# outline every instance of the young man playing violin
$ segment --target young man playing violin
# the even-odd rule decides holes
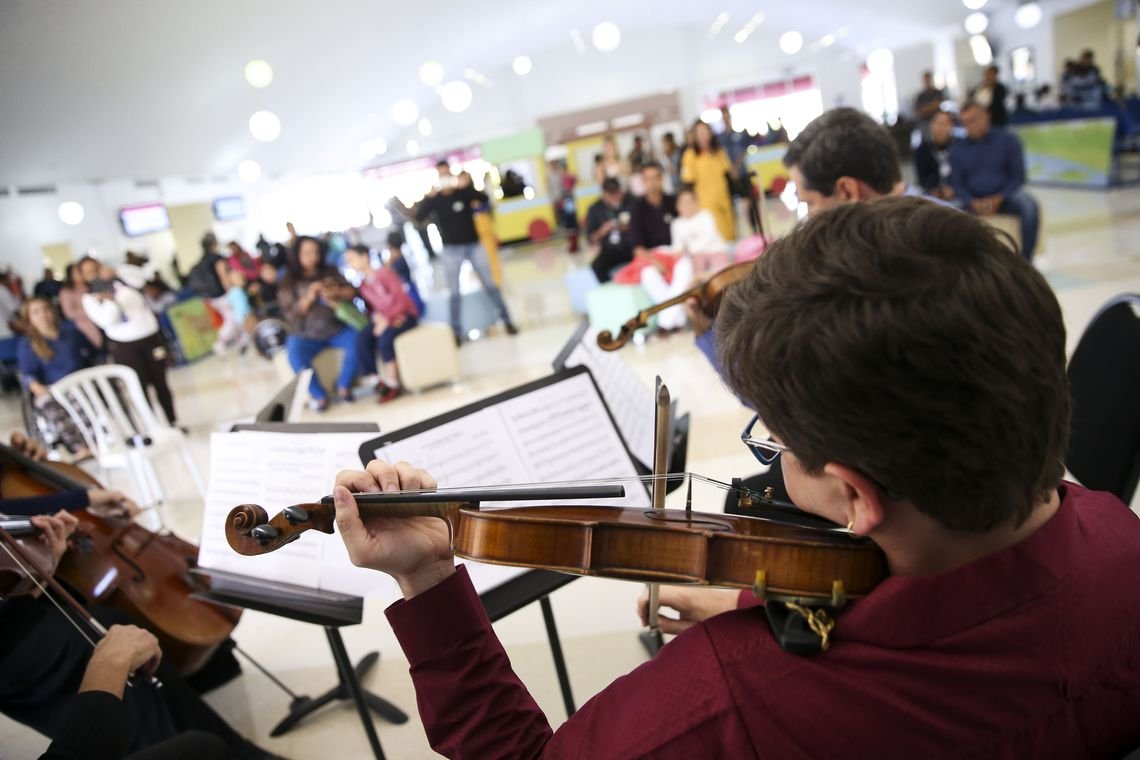
[[[362,518],[349,492],[435,487],[431,475],[406,463],[341,473],[334,491],[339,529],[354,563],[392,574],[406,597],[386,612],[411,664],[420,712],[433,748],[447,756],[480,758],[779,757],[1118,757],[1140,744],[1140,597],[1131,589],[1140,572],[1140,519],[1114,497],[1062,481],[1071,409],[1065,372],[1065,334],[1059,305],[1044,278],[1005,245],[983,221],[919,199],[901,198],[849,205],[816,215],[766,253],[749,276],[727,292],[716,326],[726,382],[762,418],[770,439],[754,427],[746,443],[766,458],[781,456],[788,490],[802,508],[876,541],[887,559],[891,577],[838,613],[829,650],[807,658],[780,650],[761,608],[715,603],[653,659],[599,693],[555,732],[515,675],[462,566],[454,566],[445,525],[435,519]]]
[[[0,712],[52,738],[46,758],[118,759],[132,749],[142,758],[274,758],[245,739],[218,716],[177,672],[163,663],[156,637],[134,625],[129,616],[115,609],[92,606],[87,610],[110,631],[93,646],[46,596],[37,594],[0,598]],[[132,516],[139,512],[135,503],[119,492],[91,489],[23,499],[0,499],[0,514],[29,516],[50,548],[53,569],[68,548],[68,542],[79,522],[70,512],[80,509],[116,511]],[[11,447],[34,459],[43,459],[43,449],[17,432],[11,436]],[[161,689],[141,678],[125,689],[129,674],[157,674]],[[9,555],[0,547],[0,559]]]

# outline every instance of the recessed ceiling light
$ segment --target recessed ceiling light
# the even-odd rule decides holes
[[[244,74],[247,81],[250,85],[256,88],[265,88],[273,81],[273,71],[270,65],[265,61],[260,59],[256,59],[248,62],[245,67]]]
[[[828,34],[821,38],[818,43],[821,48],[825,48],[829,47],[834,44],[837,40],[836,34]]]
[[[420,135],[426,137],[430,136],[432,133],[432,123],[426,118],[420,118],[417,127]]]
[[[963,3],[966,8],[973,11],[979,10],[985,6],[988,0],[963,0]]]
[[[707,36],[710,38],[715,37],[723,28],[727,23],[731,15],[726,11],[722,11],[717,16],[709,28]]]
[[[979,12],[975,12],[968,15],[964,22],[964,27],[967,33],[971,35],[978,35],[984,33],[987,28],[989,23],[988,18],[984,13]]]
[[[803,46],[803,35],[797,31],[788,31],[781,35],[779,42],[779,46],[784,53],[791,55],[797,53]]]
[[[473,94],[469,85],[462,81],[456,80],[443,85],[440,91],[440,96],[444,107],[449,111],[455,113],[463,112],[470,106],[473,99]]]
[[[527,56],[522,55],[515,57],[512,63],[512,68],[517,75],[524,76],[532,71],[532,60]]]
[[[409,126],[415,123],[419,117],[418,107],[415,102],[407,99],[398,100],[393,106],[392,111],[393,120],[400,126]]]
[[[262,174],[262,169],[259,163],[253,160],[246,159],[240,162],[237,168],[238,176],[242,181],[251,183],[259,180]]]
[[[969,37],[969,42],[973,56],[977,65],[982,66],[989,66],[993,61],[992,48],[985,36],[980,34]]]
[[[276,139],[280,135],[281,129],[281,123],[278,117],[273,112],[264,110],[253,113],[249,120],[249,129],[254,138],[263,142],[270,142]]]
[[[569,33],[575,48],[579,55],[585,55],[588,51],[583,36],[580,30],[576,28],[572,28]]]
[[[441,64],[435,61],[427,61],[420,66],[419,73],[419,80],[426,86],[431,87],[435,87],[442,83],[444,76],[444,70]]]
[[[1014,18],[1017,26],[1023,29],[1031,29],[1037,26],[1042,19],[1043,15],[1042,9],[1039,3],[1031,1],[1021,5],[1016,9]]]
[[[765,19],[765,14],[762,12],[757,12],[743,27],[734,34],[734,41],[740,44],[744,43],[755,30]]]
[[[80,224],[83,220],[86,212],[80,203],[73,201],[66,201],[59,206],[58,211],[58,215],[61,221],[66,224],[72,226]]]
[[[596,49],[602,52],[610,52],[616,49],[620,45],[621,39],[621,33],[619,28],[614,22],[606,21],[598,24],[594,29],[592,33],[592,41]]]

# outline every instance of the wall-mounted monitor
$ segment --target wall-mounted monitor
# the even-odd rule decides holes
[[[245,211],[244,198],[241,196],[227,196],[218,198],[213,201],[213,213],[217,221],[233,221],[245,218]]]
[[[122,207],[119,213],[120,220],[124,233],[128,236],[139,236],[165,230],[170,228],[170,222],[166,207],[159,203]]]

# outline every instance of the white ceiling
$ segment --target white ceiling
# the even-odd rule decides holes
[[[398,98],[413,98],[436,126],[436,134],[423,142],[426,150],[455,146],[468,130],[483,132],[532,126],[536,117],[644,94],[631,71],[664,67],[680,89],[694,69],[728,51],[774,67],[810,66],[808,46],[795,57],[784,56],[774,44],[781,32],[800,30],[808,43],[847,25],[851,34],[838,45],[853,49],[918,43],[966,16],[960,0],[804,0],[799,3],[683,0],[485,0],[481,3],[452,0],[323,0],[0,0],[0,185],[100,179],[233,174],[238,161],[254,157],[270,172],[347,169],[360,164],[356,146],[370,136],[384,136],[393,145],[415,135],[392,124],[390,107]],[[495,92],[475,87],[476,106],[487,103],[475,127],[477,108],[465,115],[446,115],[434,94],[417,81],[418,66],[428,58],[442,62],[451,80],[467,66],[492,77]],[[568,30],[579,27],[589,46],[590,30],[602,20],[614,20],[622,29],[623,43],[617,54],[576,54]],[[270,144],[256,143],[246,127],[251,113],[262,108],[277,112],[283,124],[282,137]],[[243,66],[255,57],[271,63],[276,78],[269,88],[257,91],[244,82]],[[758,10],[768,18],[743,46],[732,43],[732,34]],[[534,59],[534,73],[522,79],[510,73],[510,60],[523,52]],[[722,9],[731,19],[715,40],[707,37],[708,27]]]

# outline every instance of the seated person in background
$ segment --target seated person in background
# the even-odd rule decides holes
[[[667,248],[671,247],[670,225],[676,214],[675,197],[664,193],[664,174],[661,165],[655,161],[650,161],[641,167],[642,178],[644,186],[644,195],[633,200],[629,208],[629,221],[627,238],[635,257],[642,256],[653,248]]]
[[[952,180],[957,201],[963,207],[981,216],[990,216],[999,213],[1010,214],[1021,218],[1021,255],[1028,260],[1032,260],[1039,233],[1039,208],[1037,202],[1024,188],[1025,178],[1024,156],[1020,140],[1011,132],[991,125],[989,112],[971,101],[962,107],[961,120],[967,131],[967,138],[956,143],[951,151]]]
[[[21,309],[21,315],[28,328],[18,344],[18,364],[22,381],[32,396],[35,413],[48,441],[61,443],[76,460],[85,459],[91,455],[81,432],[64,407],[52,397],[49,386],[74,372],[91,366],[97,350],[71,322],[58,320],[54,307],[47,299],[36,297],[25,302]]]
[[[405,237],[402,231],[397,229],[389,232],[387,239],[388,254],[384,265],[396,274],[402,282],[406,291],[416,307],[417,316],[422,316],[424,309],[424,302],[417,286],[412,276],[411,270],[403,251],[403,247],[405,243]]]
[[[694,260],[696,269],[704,273],[717,268],[714,264],[723,260],[722,267],[726,262],[727,244],[720,234],[715,219],[709,211],[701,208],[691,187],[683,185],[677,194],[676,203],[677,215],[671,223],[672,248],[674,252],[691,256]]]
[[[264,262],[260,265],[257,279],[248,282],[246,288],[256,318],[260,320],[272,317],[280,317],[281,313],[278,301],[278,273],[276,268],[268,262]]]
[[[245,251],[237,241],[232,241],[228,244],[229,254],[227,259],[230,269],[239,273],[247,280],[252,280],[257,278],[260,265],[260,260],[252,256],[249,252]]]
[[[685,590],[688,597],[718,600],[722,613],[696,621],[648,662],[606,687],[555,730],[513,670],[463,566],[454,564],[448,527],[439,519],[363,517],[350,493],[437,487],[433,477],[411,464],[373,461],[366,472],[342,471],[333,492],[339,533],[354,564],[391,574],[405,596],[385,613],[408,659],[422,721],[433,750],[450,757],[605,758],[784,757],[1120,757],[1140,744],[1140,658],[1135,657],[1140,595],[1121,591],[1140,574],[1140,519],[1116,498],[1062,480],[1070,417],[1062,310],[1046,280],[1026,262],[1010,254],[994,229],[969,215],[917,198],[847,205],[812,217],[768,250],[747,277],[726,291],[717,324],[728,384],[764,421],[744,443],[767,461],[780,454],[789,491],[805,510],[878,543],[891,576],[866,596],[837,611],[828,649],[808,657],[781,650],[752,592]]]
[[[227,285],[226,294],[232,319],[224,323],[219,330],[218,341],[225,346],[237,345],[242,354],[249,348],[255,324],[250,300],[245,288],[246,279],[239,271],[231,269],[226,274]]]
[[[929,133],[915,151],[914,162],[919,184],[925,194],[951,202],[955,197],[953,185],[951,180],[952,172],[950,157],[953,138],[953,117],[945,111],[938,111],[929,121]]]
[[[586,228],[590,244],[599,246],[599,253],[590,264],[600,283],[609,282],[613,270],[633,260],[633,249],[628,236],[630,217],[628,201],[617,178],[608,176],[602,183],[602,197],[591,206],[587,213]]]
[[[1066,102],[1070,107],[1092,111],[1100,109],[1108,95],[1109,91],[1098,66],[1095,64],[1093,50],[1084,50],[1078,61],[1074,63],[1065,80]]]
[[[397,397],[402,392],[397,369],[394,342],[399,335],[412,329],[417,325],[418,315],[415,305],[395,272],[387,267],[373,268],[371,262],[371,252],[367,246],[357,244],[349,247],[344,258],[349,267],[364,276],[357,290],[371,312],[372,327],[360,331],[359,353],[364,371],[376,372],[375,354],[379,353],[382,362],[380,382],[377,387],[379,402],[384,403]]]
[[[355,308],[352,303],[356,290],[331,266],[324,262],[324,248],[318,240],[302,235],[297,240],[278,294],[280,305],[290,332],[286,340],[286,351],[291,366],[295,372],[312,367],[312,361],[323,348],[336,347],[344,353],[336,384],[335,394],[343,401],[352,401],[350,390],[358,370],[357,331],[338,317],[336,309]],[[330,397],[314,371],[309,389],[316,411],[326,411]]]
[[[45,266],[43,278],[33,287],[33,296],[45,299],[54,303],[58,297],[63,284],[56,277],[53,269]]]

